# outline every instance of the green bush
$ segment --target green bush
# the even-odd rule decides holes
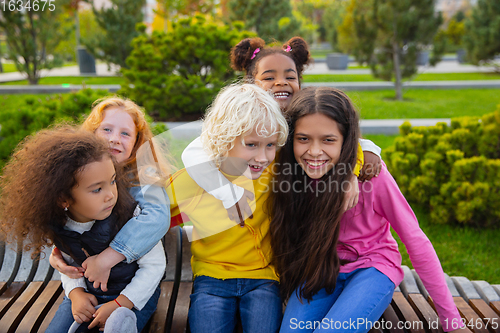
[[[500,221],[500,150],[500,105],[498,111],[480,117],[466,117],[452,119],[450,127],[445,123],[439,123],[435,126],[427,127],[413,127],[406,121],[400,128],[401,136],[395,139],[394,145],[384,151],[384,158],[390,171],[398,183],[402,191],[409,200],[429,208],[431,221],[435,223],[464,223],[487,227],[498,226]]]
[[[170,120],[188,115],[200,116],[220,89],[235,79],[235,72],[230,68],[229,57],[230,49],[243,38],[250,36],[250,32],[240,30],[242,26],[230,26],[209,22],[201,16],[193,18],[180,19],[172,24],[172,28],[167,33],[155,31],[152,35],[142,34],[132,41],[133,51],[127,59],[128,69],[122,69],[125,80],[120,92],[143,106],[155,120]]]
[[[75,93],[60,95],[56,95],[44,98],[28,97],[23,105],[16,109],[4,109],[0,110],[0,166],[2,166],[9,158],[17,144],[25,137],[54,123],[60,122],[77,123],[84,119],[85,115],[90,112],[92,103],[97,99],[110,94],[104,90],[98,90],[86,89]]]

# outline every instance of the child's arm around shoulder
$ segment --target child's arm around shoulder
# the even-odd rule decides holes
[[[150,251],[157,242],[163,237],[170,227],[170,204],[168,196],[164,188],[156,185],[135,186],[129,189],[131,194],[138,203],[140,209],[140,213],[132,218],[123,226],[115,237],[111,242],[109,247],[96,256],[89,257],[82,265],[85,270],[85,275],[90,282],[94,282],[94,287],[101,287],[105,292],[107,289],[107,282],[110,270],[114,266],[125,259],[129,263],[138,259]]]
[[[376,144],[369,140],[360,138],[359,143],[364,154],[364,163],[359,176],[359,180],[363,182],[369,180],[374,177],[378,176],[381,170],[382,165],[381,160],[381,148],[376,145]]]
[[[129,220],[121,229],[109,245],[112,249],[124,255],[128,263],[137,260],[142,257],[152,249],[157,244],[170,228],[170,202],[164,187],[155,185],[147,185],[145,186],[136,186],[129,189],[130,193],[137,202],[140,208],[140,213]]]
[[[203,148],[202,142],[200,136],[189,144],[183,152],[181,157],[187,172],[192,179],[202,188],[217,199],[221,201],[224,207],[228,212],[229,218],[238,222],[237,219],[236,205],[238,205],[242,212],[247,216],[243,216],[243,220],[252,215],[252,212],[247,200],[253,200],[255,195],[238,186],[232,184],[217,168]]]

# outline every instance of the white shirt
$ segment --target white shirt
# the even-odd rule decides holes
[[[160,241],[146,254],[136,261],[139,267],[131,281],[119,294],[126,296],[134,305],[136,309],[141,310],[152,296],[163,276],[166,266],[166,260],[163,246]],[[61,273],[61,281],[67,297],[73,289],[80,287],[86,289],[85,278],[73,279]],[[95,221],[83,223],[74,221],[68,218],[65,229],[82,233],[91,229]],[[71,266],[76,262],[68,255],[62,252],[64,260]]]

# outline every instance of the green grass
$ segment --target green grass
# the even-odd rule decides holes
[[[17,72],[17,69],[13,63],[6,63],[2,62],[3,69],[4,71],[3,73]],[[78,64],[75,62],[66,62],[68,63],[64,63],[63,67],[72,66],[74,66]],[[22,83],[24,84],[28,84],[27,81],[23,81],[27,83]]]
[[[328,53],[332,53],[335,51],[329,50],[311,50],[310,53],[311,57],[316,58],[325,58]]]
[[[464,276],[471,280],[485,280],[491,284],[500,284],[500,257],[498,254],[498,241],[500,238],[500,229],[479,229],[467,226],[456,226],[432,224],[429,220],[428,214],[422,209],[418,207],[413,207],[419,221],[420,226],[432,243],[441,262],[444,271],[451,276]],[[399,249],[403,257],[403,264],[412,267],[406,249],[394,232],[393,233],[399,245]]]
[[[395,139],[398,135],[394,135],[374,134],[367,134],[362,136],[364,138],[372,141],[377,145],[383,150],[387,148],[392,145]]]
[[[3,73],[5,73],[16,72],[17,70],[14,64],[12,63],[4,63],[2,62],[3,69]]]
[[[496,73],[423,73],[413,78],[412,81],[440,81],[473,80],[500,80],[500,74]],[[306,75],[303,75],[303,82],[371,82],[382,81],[382,80],[375,78],[370,74],[310,74]]]
[[[399,119],[422,118],[447,118],[463,116],[480,116],[495,111],[500,102],[499,89],[465,89],[449,90],[405,89],[403,96],[405,101],[394,101],[395,92],[392,90],[368,91],[348,91],[346,92],[358,108],[362,119]]]
[[[406,101],[393,101],[394,91],[390,90],[376,91],[348,91],[347,93],[354,102],[360,111],[362,119],[401,119],[424,118],[447,118],[463,116],[480,116],[494,111],[500,103],[499,89],[471,89],[449,90],[433,90],[415,89],[413,90],[405,90],[404,95]],[[16,107],[23,104],[25,97],[29,95],[2,95],[0,98],[0,107],[5,108]],[[31,95],[37,98],[42,98],[47,95]]]
[[[119,77],[44,77],[39,80],[39,85],[50,85],[73,84],[77,85],[84,84],[88,85],[111,84],[119,84],[123,83],[123,78]],[[28,85],[28,80],[22,80],[20,81],[14,81],[2,83],[0,84],[4,85]]]

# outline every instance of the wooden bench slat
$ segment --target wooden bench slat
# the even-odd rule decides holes
[[[31,282],[23,292],[20,296],[9,309],[9,314],[1,318],[0,323],[0,333],[7,333],[14,332],[17,326],[36,299],[41,293],[43,289],[43,282]]]
[[[465,319],[466,323],[475,323],[477,319],[478,320],[481,320],[479,316],[477,314],[462,297],[453,297],[455,305],[456,305],[458,310],[459,310],[460,315]],[[488,333],[488,331],[485,327],[480,328],[476,326],[472,327],[468,327],[475,333]]]
[[[181,282],[179,287],[179,291],[176,305],[174,310],[174,314],[171,332],[174,333],[181,333],[186,332],[188,314],[190,302],[190,295],[192,291],[192,282]]]
[[[429,303],[426,300],[422,294],[408,294],[408,301],[415,311],[424,325],[426,329],[432,333],[444,333],[442,326],[436,313]]]
[[[500,333],[500,327],[498,327],[500,324],[500,319],[498,316],[489,306],[483,299],[470,299],[469,304],[474,311],[483,319],[485,326],[491,333]]]
[[[165,333],[165,327],[168,307],[172,293],[172,289],[174,282],[172,281],[166,281],[161,283],[161,293],[158,302],[157,309],[153,315],[150,324],[148,333]]]
[[[26,283],[24,282],[13,282],[4,292],[0,297],[0,318],[2,318],[9,309],[11,306],[20,295],[26,287]]]
[[[32,332],[36,331],[42,322],[56,300],[63,291],[61,281],[49,281],[47,285],[41,294],[34,303],[24,317],[18,326],[17,333],[25,333]]]
[[[386,325],[386,326],[389,333],[404,333],[403,329],[398,327],[398,323],[400,320],[397,315],[394,309],[393,308],[392,304],[390,304],[383,314],[383,318],[386,322],[390,322],[391,323]]]
[[[62,302],[65,295],[65,294],[66,293],[62,292],[52,306],[45,317],[44,317],[42,322],[39,328],[38,332],[42,333],[46,330],[53,318],[59,306]]]
[[[500,301],[492,301],[494,302],[490,302],[490,305],[493,310],[499,315],[500,315]],[[500,326],[500,323],[499,324]]]
[[[395,292],[393,296],[392,304],[395,311],[400,318],[404,318],[404,320],[410,322],[415,323],[420,321],[417,314],[415,312],[412,307],[401,292]],[[414,327],[417,325],[411,325],[412,327],[408,331],[412,333],[425,333],[424,327]]]

